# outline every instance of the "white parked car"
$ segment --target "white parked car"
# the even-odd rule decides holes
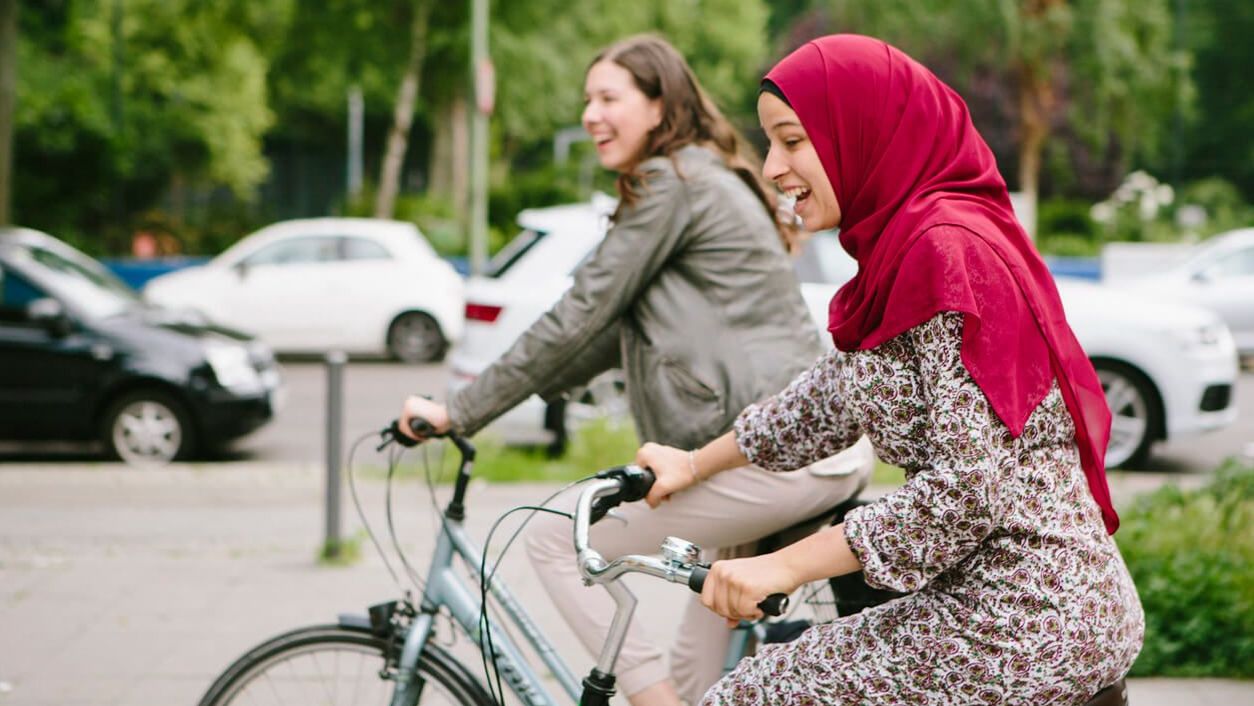
[[[451,266],[439,257],[412,223],[372,219],[324,218],[278,222],[246,237],[203,266],[185,269],[154,278],[144,288],[145,299],[165,307],[197,310],[216,322],[254,333],[279,352],[304,353],[342,350],[350,354],[385,354],[407,362],[438,361],[463,329],[464,282]]]
[[[1114,415],[1107,462],[1110,467],[1143,463],[1154,441],[1229,426],[1237,417],[1233,394],[1238,369],[1234,342],[1225,324],[1214,314],[1198,307],[1130,297],[1095,284],[1060,277],[1058,284],[1067,316],[1084,350],[1094,362]],[[525,212],[519,221],[528,229],[497,258],[504,270],[468,282],[466,337],[452,357],[453,387],[460,387],[503,352],[526,327],[551,306],[571,284],[570,273],[604,236],[606,207],[586,204]],[[828,305],[837,288],[856,273],[857,265],[830,232],[811,237],[796,262],[803,296],[825,344],[832,345],[826,329]],[[551,439],[555,429],[561,429],[550,408],[547,421],[543,403],[533,397],[498,428],[509,440]]]
[[[1138,295],[1149,294],[1164,300],[1185,302],[1205,307],[1217,313],[1227,324],[1242,355],[1254,356],[1254,228],[1245,228],[1217,235],[1199,245],[1180,261],[1161,270],[1119,282],[1118,286]]]
[[[590,202],[522,211],[516,219],[523,230],[489,261],[485,275],[469,278],[466,290],[465,330],[461,341],[450,355],[450,393],[465,386],[501,355],[542,314],[552,307],[572,283],[571,274],[600,242],[617,200],[599,193]],[[492,423],[490,430],[511,443],[548,444],[556,453],[565,443],[567,412],[579,416],[595,414],[596,410],[560,402],[548,406],[535,394]],[[613,379],[598,380],[597,387],[614,385]]]
[[[1106,458],[1108,467],[1141,465],[1155,441],[1221,428],[1237,420],[1234,387],[1238,373],[1236,347],[1228,328],[1214,313],[1199,307],[1160,300],[1147,294],[1134,296],[1084,280],[1061,277],[1056,280],[1066,316],[1078,340],[1095,366],[1113,414],[1111,436]],[[826,331],[828,304],[837,288],[856,273],[856,263],[844,252],[834,234],[824,233],[811,238],[799,260],[798,270],[808,307],[828,346],[832,342]]]

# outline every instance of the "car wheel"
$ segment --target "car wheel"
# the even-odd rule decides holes
[[[113,403],[104,417],[103,437],[106,447],[113,456],[131,465],[163,465],[175,460],[188,457],[194,448],[195,440],[190,418],[181,403],[169,394],[156,390],[142,390],[125,394]]]
[[[1162,414],[1159,407],[1157,394],[1152,384],[1143,374],[1129,366],[1109,361],[1096,361],[1094,365],[1112,414],[1111,435],[1106,457],[1106,467],[1111,468],[1127,466],[1133,467],[1142,465],[1147,460],[1151,446],[1162,426]]]
[[[443,334],[438,323],[430,315],[420,312],[407,312],[397,317],[390,326],[387,336],[387,344],[390,355],[399,360],[407,363],[438,362],[442,359],[448,347],[448,343]]]

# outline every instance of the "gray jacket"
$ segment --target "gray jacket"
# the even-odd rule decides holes
[[[683,448],[696,448],[730,429],[737,414],[746,406],[780,390],[823,352],[788,259],[769,217],[749,188],[710,149],[687,145],[670,158],[651,158],[640,166],[645,179],[637,202],[622,211],[597,250],[576,270],[572,287],[551,310],[539,318],[498,361],[448,401],[453,428],[470,435],[535,392],[549,400],[613,367],[623,367],[631,409],[640,439]]]

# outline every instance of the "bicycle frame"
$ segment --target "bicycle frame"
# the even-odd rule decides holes
[[[479,591],[467,586],[463,578],[453,570],[453,556],[459,556],[477,575],[482,553],[467,534],[460,520],[451,520],[445,517],[427,577],[419,613],[407,634],[399,661],[398,684],[391,706],[413,706],[419,696],[418,687],[412,681],[415,666],[430,635],[436,613],[441,606],[445,606],[463,631],[482,646]],[[504,610],[508,620],[519,629],[573,701],[579,701],[580,684],[538,627],[502,581],[493,579],[490,590]],[[496,665],[503,679],[523,703],[532,706],[548,705],[557,703],[511,637],[504,631],[493,629],[491,635]]]
[[[471,587],[453,568],[453,557],[460,557],[477,577],[483,556],[480,547],[470,538],[463,525],[465,492],[473,465],[474,448],[456,436],[452,439],[464,456],[452,499],[444,512],[436,547],[429,567],[418,613],[407,631],[397,666],[396,687],[390,706],[412,706],[418,702],[423,684],[415,681],[416,667],[433,629],[435,618],[441,607],[446,607],[463,632],[483,647],[478,586]],[[579,552],[581,570],[589,581],[602,584],[619,605],[596,669],[609,676],[612,689],[612,672],[637,600],[625,585],[613,579],[628,571],[639,571],[677,582],[686,582],[688,573],[654,557],[629,556],[607,563],[593,550]],[[580,682],[538,626],[500,578],[492,581],[489,589],[510,622],[519,630],[574,704],[583,702],[586,684]],[[496,668],[512,692],[527,706],[550,706],[558,703],[524,655],[517,642],[504,630],[490,629]],[[751,626],[744,623],[735,633],[728,649],[726,665],[732,668],[745,653]],[[576,547],[587,549],[587,527],[575,527]],[[600,568],[601,577],[588,576],[586,560]],[[587,490],[580,503],[580,511],[587,513],[591,495]]]

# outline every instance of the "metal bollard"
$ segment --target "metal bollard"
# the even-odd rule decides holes
[[[327,368],[326,451],[326,466],[327,470],[325,526],[326,530],[323,552],[324,559],[337,559],[341,550],[340,523],[341,495],[341,471],[343,416],[343,371],[347,358],[345,352],[336,350],[327,352],[325,359]]]

